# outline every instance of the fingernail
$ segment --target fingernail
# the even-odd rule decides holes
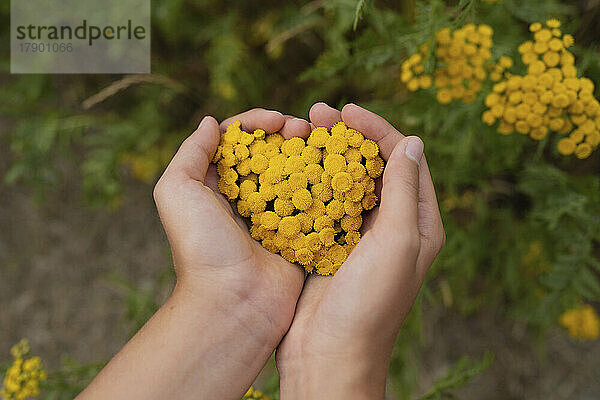
[[[292,119],[292,120],[296,120],[304,122],[308,122],[304,119],[295,117],[293,118]]]
[[[408,142],[406,146],[405,151],[406,156],[414,161],[419,164],[423,153],[424,145],[420,138],[416,137],[409,137]]]
[[[200,124],[199,124],[197,129],[200,129],[207,120],[208,118],[208,116],[206,116],[201,120]]]

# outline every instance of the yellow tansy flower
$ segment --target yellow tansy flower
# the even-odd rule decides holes
[[[242,130],[240,122],[236,120],[223,134],[213,160],[217,165],[219,190],[229,199],[236,202],[234,207],[241,216],[249,218],[250,235],[268,251],[279,254],[287,261],[300,264],[309,272],[330,275],[337,271],[360,238],[358,231],[362,224],[361,211],[372,209],[377,203],[374,180],[382,174],[385,164],[379,155],[379,148],[375,142],[364,138],[361,133],[348,127],[342,122],[335,123],[330,130],[324,127],[315,128],[306,140],[298,137],[286,140],[279,133],[267,134],[262,130],[256,130],[251,134]],[[420,81],[424,87],[428,85],[427,76],[421,75]],[[414,64],[419,62],[419,57],[410,59]],[[419,65],[415,65],[414,72],[420,73]],[[478,90],[477,84],[471,84],[474,90]],[[255,395],[260,392],[255,390],[248,393]]]
[[[597,339],[600,335],[600,320],[597,313],[592,306],[586,304],[576,308],[567,311],[560,316],[559,322],[563,327],[567,328],[570,336],[579,339]]]

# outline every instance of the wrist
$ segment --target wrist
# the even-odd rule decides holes
[[[268,303],[269,308],[261,298],[260,284],[247,283],[248,288],[243,290],[236,290],[213,281],[194,282],[178,280],[169,301],[180,304],[189,309],[195,320],[203,321],[208,325],[209,321],[213,322],[212,329],[243,336],[245,341],[251,341],[254,348],[263,347],[270,355],[287,330],[293,316],[293,309],[286,311],[281,304]],[[290,317],[285,317],[287,311]],[[273,307],[278,305],[280,309]]]
[[[353,348],[344,346],[346,350],[334,351],[330,348],[318,353],[306,353],[293,355],[284,359],[281,354],[277,353],[277,365],[280,375],[280,384],[281,398],[285,400],[296,399],[384,399],[389,356],[380,355],[378,351],[359,352],[351,350]]]

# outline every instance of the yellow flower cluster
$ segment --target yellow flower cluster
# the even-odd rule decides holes
[[[122,154],[119,160],[121,165],[129,169],[133,177],[138,180],[147,183],[152,183],[169,162],[173,156],[174,152],[178,147],[180,138],[176,136],[171,136],[165,141],[154,145],[142,152],[127,152]]]
[[[278,133],[266,135],[264,130],[258,129],[251,133],[242,131],[239,120],[229,125],[223,134],[213,161],[217,164],[220,192],[232,201],[237,201],[237,211],[241,216],[250,218],[250,235],[271,252],[280,254],[287,261],[300,264],[308,271],[324,275],[335,274],[360,239],[359,230],[362,224],[362,211],[372,209],[377,203],[374,179],[382,175],[385,163],[380,156],[378,146],[374,141],[364,138],[362,134],[340,122],[328,129],[324,127],[314,128],[307,140],[297,137],[286,140]]]
[[[419,52],[413,54],[406,60],[405,60],[401,66],[401,81],[406,84],[407,88],[411,91],[416,91],[419,89],[426,89],[431,87],[432,83],[432,76],[425,73],[425,66],[424,64],[427,58],[429,49],[428,43],[424,43],[419,49]]]
[[[485,64],[491,57],[492,38],[493,30],[489,25],[483,25],[468,24],[463,27],[453,31],[448,28],[442,28],[436,33],[435,42],[435,54],[437,67],[434,72],[433,83],[437,89],[437,100],[443,105],[459,99],[466,103],[473,102],[487,76]],[[410,91],[415,91],[421,88],[429,88],[432,83],[432,77],[424,73],[425,69],[424,64],[429,49],[428,44],[424,44],[417,53],[410,56],[402,65],[401,81],[405,83]]]
[[[271,397],[264,394],[259,390],[255,389],[251,386],[243,397],[242,400],[271,400]]]
[[[467,104],[474,101],[477,94],[481,89],[482,83],[487,78],[487,73],[484,67],[485,63],[491,58],[492,37],[493,31],[491,27],[484,24],[479,25],[467,24],[463,27],[452,31],[448,28],[444,28],[436,33],[436,40],[437,44],[436,55],[437,60],[442,66],[436,69],[434,83],[438,89],[437,98],[441,104],[447,104],[454,100],[460,99]]]
[[[38,396],[40,393],[39,382],[45,380],[47,376],[39,357],[25,358],[29,353],[29,345],[25,338],[11,348],[11,353],[15,361],[7,371],[0,394],[3,400],[22,400],[31,397]]]
[[[544,26],[539,22],[531,24],[530,29],[533,33],[535,40],[522,43],[519,47],[523,63],[527,65],[528,73],[524,76],[506,74],[505,78],[494,85],[493,92],[486,97],[485,104],[488,108],[482,115],[482,120],[490,126],[498,122],[497,131],[502,134],[510,134],[515,131],[537,140],[545,138],[550,131],[569,136],[559,139],[557,146],[559,153],[565,155],[575,154],[577,158],[583,159],[588,157],[600,142],[600,103],[593,97],[594,83],[586,78],[578,78],[573,55],[568,49],[574,41],[570,34],[562,34],[559,21],[551,18]]]
[[[567,311],[560,316],[559,321],[562,326],[568,329],[569,335],[574,338],[583,339],[597,339],[600,335],[600,318],[592,306],[587,304]]]

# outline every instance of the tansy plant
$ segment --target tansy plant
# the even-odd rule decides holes
[[[266,395],[259,390],[256,389],[252,387],[250,387],[242,399],[243,400],[271,400],[271,397]]]
[[[442,104],[447,104],[455,100],[461,100],[466,103],[470,103],[474,101],[477,94],[482,88],[482,82],[487,78],[486,64],[491,58],[492,37],[493,31],[489,25],[480,25],[468,24],[463,27],[454,31],[449,28],[444,28],[438,31],[435,36],[435,48],[434,52],[436,60],[433,76],[433,83],[437,91],[436,96],[438,101]],[[429,54],[429,42],[420,47],[420,51],[412,55],[402,64],[401,81],[405,83],[410,91],[429,88],[432,84],[432,76],[426,73],[425,65]]]
[[[28,357],[30,350],[28,340],[24,339],[11,348],[11,354],[14,360],[12,364],[8,369],[5,376],[0,394],[3,400],[21,400],[40,395],[39,382],[46,380],[47,376],[39,357]]]
[[[579,339],[597,339],[600,335],[600,318],[592,306],[587,304],[568,310],[561,315],[559,319],[560,324],[567,329],[571,337]]]
[[[446,104],[459,99],[466,103],[473,102],[488,76],[492,82],[497,82],[485,99],[486,110],[482,113],[482,121],[488,125],[497,124],[497,132],[506,135],[517,132],[536,140],[543,140],[551,131],[565,136],[557,142],[558,152],[563,155],[574,155],[580,159],[588,158],[600,143],[600,103],[593,97],[594,85],[590,79],[578,76],[574,55],[568,50],[574,43],[573,35],[562,33],[558,19],[549,19],[544,25],[538,21],[530,25],[534,40],[525,41],[518,48],[522,63],[528,68],[524,76],[509,72],[514,62],[509,56],[501,56],[496,63],[490,63],[493,31],[488,25],[468,24],[458,29],[443,28],[436,32],[433,53],[429,49],[429,43],[423,44],[417,53],[410,56],[401,66],[401,80],[411,92],[432,87],[432,79],[425,66],[431,53],[435,55],[433,77],[433,83],[439,103]]]
[[[258,129],[251,133],[242,131],[239,120],[226,127],[214,158],[220,178],[218,188],[231,201],[237,202],[237,210],[241,216],[250,218],[250,232],[252,237],[262,243],[263,247],[274,253],[278,253],[289,262],[301,264],[307,271],[323,275],[330,275],[336,272],[361,238],[359,230],[362,224],[362,212],[373,208],[378,200],[375,194],[375,181],[383,172],[384,162],[374,141],[364,138],[361,133],[338,122],[329,129],[320,126],[313,130],[307,140],[297,137],[286,140],[278,133],[266,135],[264,130]]]
[[[600,142],[600,104],[593,96],[594,86],[592,81],[584,77],[578,78],[574,55],[567,49],[575,43],[571,34],[563,34],[559,28],[561,23],[555,19],[550,19],[543,25],[537,21],[529,26],[535,40],[524,41],[518,48],[523,64],[527,66],[527,74],[523,76],[504,72],[504,78],[493,86],[493,92],[486,97],[485,104],[488,108],[482,115],[482,120],[490,126],[498,122],[498,132],[502,134],[510,134],[516,131],[538,141],[544,139],[550,131],[566,136],[557,141],[558,152],[563,155],[574,155],[580,159],[588,158]]]

